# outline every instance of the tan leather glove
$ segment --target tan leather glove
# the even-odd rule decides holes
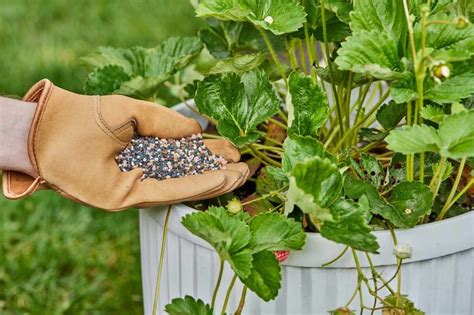
[[[49,187],[60,193],[65,197],[89,205],[108,210],[119,210],[131,207],[144,207],[211,198],[232,190],[243,184],[249,173],[246,163],[236,163],[240,158],[239,152],[226,140],[205,140],[206,144],[213,153],[222,156],[230,162],[226,165],[226,169],[206,172],[202,174],[164,180],[146,179],[141,182],[142,170],[138,169],[123,173],[119,170],[115,156],[126,147],[135,132],[142,136],[153,136],[163,138],[179,138],[202,132],[198,122],[163,106],[118,95],[106,96],[88,96],[72,93],[57,87],[47,80],[42,80],[31,88],[23,100],[38,103],[36,111],[29,134],[29,153],[30,159],[39,176],[35,179],[19,172],[4,171],[3,186],[4,193],[7,198],[18,199],[44,187]]]

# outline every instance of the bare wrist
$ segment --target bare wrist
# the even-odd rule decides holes
[[[0,97],[0,169],[7,170],[18,171],[36,177],[37,173],[33,167],[28,154],[28,135],[31,124],[36,108],[36,103],[32,103],[3,97]]]

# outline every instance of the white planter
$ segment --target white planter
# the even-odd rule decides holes
[[[410,243],[413,249],[413,256],[402,266],[402,292],[408,294],[412,301],[428,314],[474,314],[474,211],[461,216],[435,223],[420,226],[407,230],[397,230],[397,236],[400,243]],[[318,234],[310,233],[307,238],[306,245],[302,251],[292,253],[282,268],[282,286],[276,300],[266,303],[251,292],[248,293],[243,314],[327,314],[327,311],[343,305],[348,301],[355,287],[357,277],[352,257],[349,252],[335,263],[325,269],[320,266],[338,255],[344,246],[325,239]],[[195,210],[181,204],[173,206],[170,217],[158,309],[161,315],[165,305],[174,298],[189,295],[199,298],[209,303],[217,277],[219,265],[219,258],[210,245],[188,232],[180,223],[181,217]],[[140,209],[140,229],[142,278],[145,314],[151,314],[165,214],[166,208]],[[393,243],[388,231],[375,232],[381,247],[379,255],[372,255],[373,262],[387,279],[396,271],[396,260],[392,253]],[[217,301],[215,314],[220,312],[226,288],[232,277],[231,268],[227,266]],[[178,111],[199,121],[203,128],[207,128],[207,121],[183,104],[173,107]],[[229,313],[234,311],[240,297],[241,284],[237,283],[233,290],[228,309]],[[371,306],[373,302],[366,291],[364,304]],[[360,254],[361,266],[367,267],[365,256]],[[357,297],[351,305],[353,309],[357,309],[359,304]],[[369,268],[364,268],[366,275],[370,278]],[[388,295],[388,291],[383,291],[380,295]],[[191,100],[190,105],[195,106]]]
[[[474,211],[466,214],[440,222],[418,226],[412,229],[396,231],[400,243],[409,243],[413,248],[413,255],[402,267],[402,292],[408,294],[418,307],[430,314],[474,314]],[[327,314],[327,311],[343,305],[348,301],[355,287],[357,275],[349,252],[337,262],[326,268],[319,267],[339,254],[343,246],[323,238],[318,234],[309,232],[305,248],[301,251],[292,253],[282,268],[282,286],[276,300],[266,303],[249,291],[243,314]],[[200,298],[209,304],[218,273],[219,260],[213,249],[206,243],[188,232],[180,223],[182,216],[195,210],[181,204],[173,206],[170,217],[159,302],[159,310],[162,315],[164,306],[174,298],[189,295]],[[140,226],[142,273],[145,314],[151,314],[160,249],[163,224],[167,208],[140,209]],[[395,272],[395,259],[392,253],[393,244],[387,230],[374,232],[381,246],[379,255],[372,255],[374,262],[387,279]],[[223,279],[223,283],[217,301],[216,314],[220,311],[226,288],[232,276],[231,269],[227,265]],[[238,303],[241,287],[240,283],[234,287],[228,309],[229,313],[234,311]],[[372,305],[372,300],[366,292],[364,304]],[[360,254],[362,266],[367,267],[367,262],[364,256]],[[358,307],[358,297],[352,304],[353,309]],[[370,271],[364,267],[366,274],[370,279]],[[389,294],[385,290],[381,295]]]

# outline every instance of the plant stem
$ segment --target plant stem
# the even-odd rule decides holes
[[[283,120],[285,124],[288,124],[288,118],[286,113],[280,108],[278,112],[279,117]]]
[[[300,60],[301,64],[304,74],[308,74],[307,63],[305,58],[306,56],[302,41],[301,39],[298,39],[298,46],[300,54]]]
[[[340,128],[340,137],[343,137],[344,133],[344,129],[342,112],[340,106],[341,106],[337,97],[336,89],[334,83],[332,68],[332,64],[330,59],[330,55],[329,44],[327,38],[327,31],[325,11],[325,0],[321,0],[321,18],[323,33],[323,37],[326,54],[326,60],[331,80],[331,86],[333,93],[337,114],[339,124]]]
[[[224,267],[224,261],[221,257],[220,262],[220,264],[218,277],[217,282],[214,289],[212,297],[211,307],[214,308],[217,295],[221,283]]]
[[[260,144],[258,143],[254,143],[253,146],[257,149],[261,150],[274,151],[276,153],[282,153],[283,151],[284,150],[280,147],[273,146]]]
[[[304,32],[307,49],[310,65],[309,70],[310,68],[310,74],[314,84],[317,84],[317,77],[314,68],[314,57],[313,53],[314,53],[313,49],[314,47],[312,46],[309,34],[307,22],[305,22],[304,25]],[[305,1],[303,0],[303,4]]]
[[[448,208],[452,207],[457,200],[462,197],[463,194],[474,185],[474,178],[471,178],[471,179],[461,191],[455,196],[450,204],[449,204]]]
[[[344,307],[347,308],[351,304],[354,299],[360,288],[360,286],[361,280],[358,279],[356,287],[353,293],[348,301],[345,305]]]
[[[276,125],[285,130],[287,130],[288,127],[286,125],[279,121],[273,118],[269,118],[269,122],[270,122]]]
[[[254,199],[241,203],[242,206],[244,206],[260,200],[266,199],[272,196],[278,195],[280,191],[281,191],[287,188],[289,186],[285,185],[284,187],[278,189],[264,195],[258,198]]]
[[[225,315],[226,310],[230,297],[230,295],[232,291],[234,285],[237,278],[237,274],[234,274],[234,275],[230,283],[227,291],[226,294],[223,306],[221,312],[222,315]]]
[[[244,284],[242,291],[241,296],[237,310],[235,311],[235,315],[240,315],[242,312],[243,308],[245,304],[247,289],[247,288]]]
[[[401,269],[397,274],[397,286],[396,297],[397,297],[395,306],[398,306],[399,302],[399,299],[401,295]],[[389,223],[387,223],[387,224],[395,247],[398,243],[398,241],[394,230],[391,224]],[[402,264],[402,259],[401,259],[397,257],[397,265]]]
[[[409,8],[408,10],[407,0],[403,0],[403,3],[405,15],[407,21],[407,25],[409,34],[411,50],[413,61],[415,65],[416,63],[416,50],[414,36],[414,32],[412,22],[410,17]]]
[[[429,185],[430,188],[433,193],[433,200],[437,195],[440,187],[442,174],[444,173],[445,165],[446,161],[446,157],[442,156],[441,157],[437,170],[433,176],[431,181]]]
[[[392,293],[390,294],[395,294],[395,292],[389,285],[397,276],[401,269],[401,263],[398,263],[397,266],[397,268],[393,276],[387,280],[386,281],[379,277],[382,281],[383,285],[379,288],[379,290],[383,289],[385,287]]]
[[[413,175],[414,170],[413,169],[412,164],[414,160],[414,156],[413,154],[409,154],[407,155],[406,156],[406,173],[407,181],[413,181],[414,173]],[[411,126],[412,124],[412,106],[411,102],[407,102],[407,115],[406,117],[407,121],[407,125]]]
[[[280,74],[284,81],[286,86],[288,86],[287,78],[283,67],[279,60],[277,55],[269,38],[265,30],[259,26],[255,26],[260,33],[266,44],[272,58]]]
[[[288,39],[285,38],[285,48],[286,46],[288,60],[290,61],[290,65],[293,70],[297,69],[298,66],[297,63],[296,59],[293,45],[288,43]]]
[[[372,274],[375,274],[376,278],[380,279],[383,285],[379,290],[383,288],[383,287],[387,287],[387,288],[393,295],[394,291],[389,284],[391,280],[387,281],[378,273],[369,254],[366,251],[366,257],[369,263],[369,264]]]
[[[163,266],[164,257],[165,251],[166,241],[168,226],[169,218],[171,211],[171,205],[169,205],[167,209],[167,211],[163,228],[162,237],[160,256],[159,260],[159,264],[156,281],[155,288],[154,301],[153,305],[152,314],[155,315],[156,313],[158,304],[160,288],[161,281],[161,277]]]
[[[263,154],[255,148],[253,144],[249,144],[247,147],[251,150],[253,156],[260,160],[265,164],[269,164],[276,167],[281,167],[281,163],[278,162],[268,157],[264,154]]]
[[[370,265],[374,286],[374,290],[375,294],[377,294],[379,289],[378,290],[377,281],[377,276],[378,274],[373,264],[369,254],[367,252],[365,253]],[[378,298],[374,297],[372,309],[373,307],[374,309],[377,305],[377,299]],[[372,310],[371,314],[373,314],[374,311]]]
[[[202,135],[204,138],[215,139],[225,139],[225,138],[219,135],[212,134],[206,133],[202,133]]]
[[[328,266],[334,263],[342,257],[346,253],[349,248],[349,246],[346,246],[335,258],[321,265],[323,268]]]
[[[388,89],[385,93],[380,99],[371,109],[368,113],[368,114],[364,116],[364,118],[360,120],[360,121],[353,125],[353,127],[345,133],[343,137],[340,139],[335,148],[336,150],[340,148],[344,141],[348,137],[353,133],[357,133],[358,128],[363,125],[370,116],[372,116],[383,103],[390,93],[390,89]]]
[[[459,166],[457,175],[456,176],[455,181],[453,185],[449,195],[440,213],[436,219],[436,221],[442,220],[449,209],[453,198],[459,185],[467,158],[465,156],[461,161]]]

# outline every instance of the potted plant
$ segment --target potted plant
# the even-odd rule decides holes
[[[95,67],[86,81],[86,91],[93,93],[120,93],[146,99],[194,99],[196,107],[187,102],[176,109],[199,118],[203,125],[209,125],[206,137],[225,137],[235,144],[252,170],[252,176],[244,186],[229,194],[211,200],[140,211],[144,296],[146,313],[154,313],[157,309],[171,314],[256,313],[309,314],[331,312],[335,314],[382,310],[384,314],[465,313],[472,311],[473,240],[474,150],[474,75],[473,70],[474,32],[470,2],[387,0],[333,1],[288,0],[258,1],[202,0],[196,6],[196,14],[209,22],[196,38],[173,38],[155,48],[103,49],[84,60]],[[189,64],[204,48],[214,59],[210,62]]]

